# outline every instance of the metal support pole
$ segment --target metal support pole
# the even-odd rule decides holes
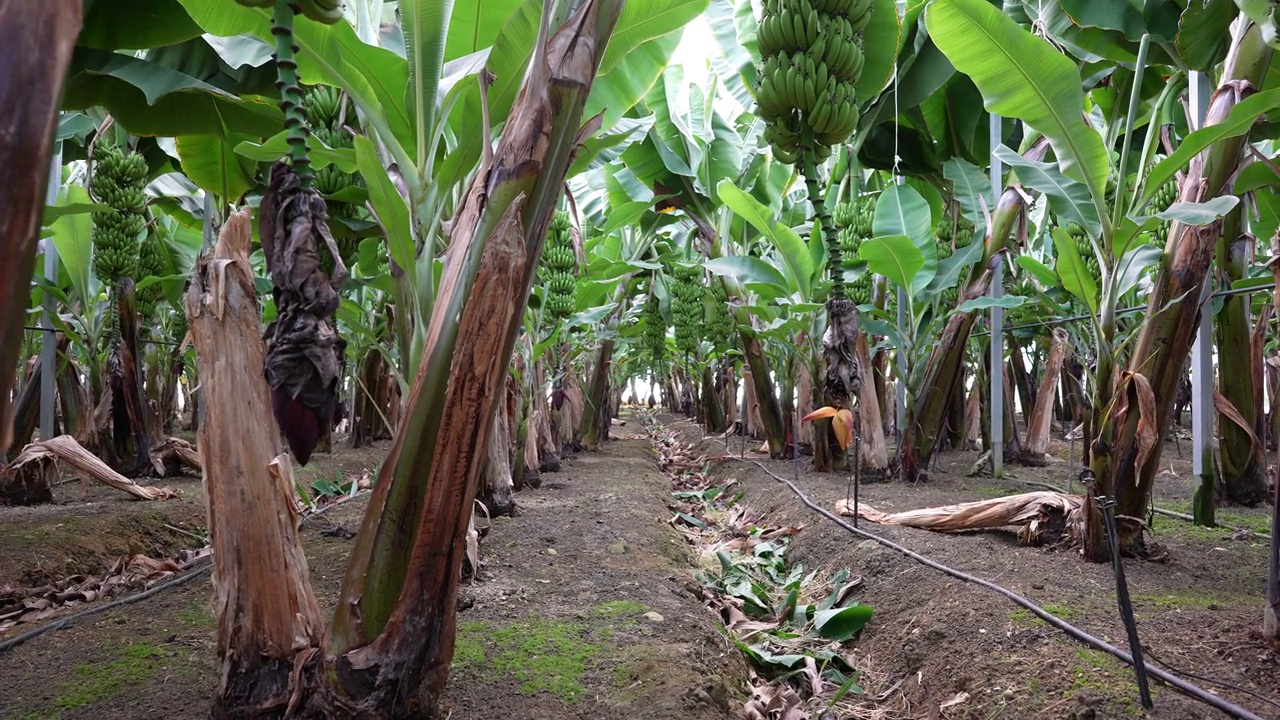
[[[1211,307],[1205,305],[1212,292],[1212,269],[1206,277],[1205,284],[1199,300],[1202,309],[1199,326],[1192,350],[1191,365],[1192,387],[1193,473],[1197,492],[1201,485],[1212,485],[1214,471],[1212,457],[1213,427],[1213,399],[1212,328]],[[1203,72],[1191,72],[1189,79],[1189,120],[1195,130],[1203,125],[1211,93],[1211,79]]]
[[[1003,319],[1003,308],[992,306],[990,318],[991,331],[989,364],[990,416],[991,457],[993,477],[998,478],[1003,476],[1004,425]],[[990,162],[990,179],[993,198],[997,199],[1001,196],[1002,167],[994,152],[1000,146],[1002,139],[1002,117],[990,115],[990,145],[992,152]],[[1003,261],[998,259],[994,268],[990,293],[993,298],[998,299],[1002,296],[1003,272]]]
[[[41,369],[40,408],[40,439],[44,441],[53,438],[55,426],[56,350],[57,342],[52,319],[56,311],[55,301],[51,294],[44,292],[42,320],[43,331],[40,357]],[[61,187],[62,155],[61,143],[57,143],[52,159],[47,190],[47,204],[55,204]],[[58,277],[58,252],[51,237],[44,240],[44,277],[56,286]]]
[[[898,360],[899,378],[895,388],[896,404],[896,420],[895,427],[898,447],[900,448],[907,421],[906,413],[907,371],[907,360],[900,350],[897,355]],[[899,287],[897,291],[897,323],[899,328],[906,328],[908,323],[907,312],[908,299],[905,288]],[[896,184],[901,185],[905,183],[905,178],[898,175],[895,179]]]

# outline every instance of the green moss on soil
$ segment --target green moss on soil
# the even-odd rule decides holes
[[[636,625],[638,617],[650,609],[644,604],[630,600],[614,600],[591,607],[579,616],[582,620],[553,620],[531,617],[506,623],[467,621],[460,624],[455,643],[454,666],[489,680],[511,677],[520,683],[520,691],[525,694],[549,693],[569,704],[577,703],[586,691],[582,681],[584,675],[599,666],[614,634],[613,628],[588,621],[621,621],[626,625]],[[628,673],[628,687],[635,678],[630,674],[643,668],[614,665],[615,676],[621,684],[621,673]]]
[[[122,695],[134,687],[145,682],[158,668],[158,660],[167,656],[168,652],[160,646],[146,642],[134,642],[120,648],[114,659],[104,662],[78,664],[70,669],[70,678],[59,687],[59,694],[51,701],[48,710],[30,713],[27,717],[31,720],[38,718],[60,718],[63,711],[71,711]]]

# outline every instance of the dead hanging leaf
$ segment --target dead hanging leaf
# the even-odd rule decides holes
[[[1159,425],[1154,394],[1148,378],[1140,373],[1124,373],[1124,380],[1131,379],[1139,411],[1137,430],[1138,452],[1135,460],[1134,471],[1135,485],[1139,481],[1143,468],[1155,449],[1159,439]]]
[[[1256,434],[1233,403],[1215,389],[1214,394],[1214,404],[1215,410],[1241,428],[1250,437],[1251,447],[1250,453],[1256,452],[1258,444],[1258,439]]]
[[[258,231],[272,282],[278,317],[266,329],[267,350],[264,373],[271,388],[274,416],[299,462],[304,466],[333,418],[344,342],[337,334],[334,315],[340,303],[339,288],[347,272],[328,227],[325,201],[315,189],[303,189],[298,175],[285,163],[278,160],[272,168],[269,186],[261,204]],[[335,272],[330,279],[320,265],[320,245],[334,258]]]

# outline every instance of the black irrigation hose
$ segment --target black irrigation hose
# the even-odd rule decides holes
[[[1129,653],[1102,640],[1063,620],[1010,590],[986,580],[946,566],[880,536],[853,526],[825,508],[815,503],[793,483],[778,475],[758,461],[750,459],[731,458],[743,462],[752,463],[777,481],[786,485],[810,509],[824,516],[851,533],[867,538],[943,573],[965,582],[976,584],[998,593],[1033,613],[1049,624],[1061,630],[1077,640],[1113,655],[1132,666],[1133,658]],[[1244,720],[1264,720],[1261,716],[1207,691],[1159,668],[1148,666],[1147,670],[1152,675],[1190,697],[1206,703],[1222,711],[1232,717]]]
[[[95,603],[86,609],[48,624],[39,627],[0,643],[0,653],[7,651],[31,639],[50,631],[64,628],[87,617],[146,599],[170,588],[185,584],[203,575],[214,567],[211,561],[204,566],[156,585],[147,590],[101,605]]]

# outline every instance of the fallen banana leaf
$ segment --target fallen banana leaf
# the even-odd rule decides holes
[[[1033,545],[1058,538],[1044,538],[1044,533],[1055,518],[1061,520],[1072,539],[1078,538],[1083,516],[1084,496],[1045,491],[1034,491],[995,499],[886,514],[862,502],[858,508],[858,517],[878,524],[897,525],[944,532],[1000,528],[1012,526],[1020,526],[1019,541],[1027,545]],[[848,516],[854,514],[849,502],[841,500],[837,504],[837,513]]]

